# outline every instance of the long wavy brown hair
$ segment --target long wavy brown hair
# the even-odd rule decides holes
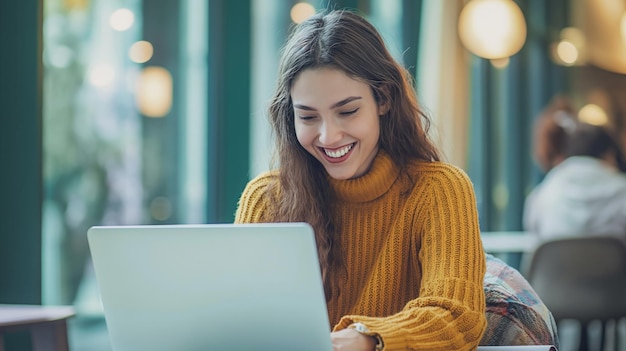
[[[334,236],[336,226],[341,224],[333,222],[332,207],[334,196],[327,180],[327,175],[323,166],[299,144],[295,132],[291,90],[294,81],[303,70],[324,67],[329,67],[341,70],[351,77],[369,84],[378,104],[388,107],[387,113],[380,117],[380,148],[388,153],[403,174],[408,175],[405,169],[411,160],[437,161],[440,157],[435,146],[428,137],[429,119],[419,107],[411,76],[406,69],[393,59],[376,29],[360,15],[344,10],[337,10],[318,14],[295,26],[282,50],[277,85],[269,106],[269,115],[276,143],[274,161],[278,163],[279,173],[278,182],[274,184],[278,194],[276,212],[272,214],[273,220],[280,222],[307,222],[314,228],[326,296],[329,300],[336,292],[336,280],[329,272],[341,271],[342,262]]]

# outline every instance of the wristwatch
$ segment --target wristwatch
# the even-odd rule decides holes
[[[376,343],[374,351],[382,351],[384,346],[382,339],[379,334],[370,331],[364,324],[359,322],[356,322],[351,324],[348,328],[354,329],[356,331],[364,335],[376,337]]]

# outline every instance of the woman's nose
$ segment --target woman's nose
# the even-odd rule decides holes
[[[335,122],[331,120],[332,121],[325,121],[321,124],[320,128],[319,137],[319,142],[323,145],[331,146],[334,144],[339,142],[342,138],[341,134],[341,130]]]

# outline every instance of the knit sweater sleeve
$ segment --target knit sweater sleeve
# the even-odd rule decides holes
[[[384,350],[472,350],[476,348],[486,328],[485,303],[483,281],[486,268],[485,257],[480,236],[475,196],[471,182],[463,171],[449,165],[433,166],[437,169],[421,175],[417,185],[419,197],[414,199],[416,211],[414,217],[413,236],[419,251],[415,253],[419,262],[410,263],[420,267],[422,275],[419,296],[408,302],[402,310],[391,316],[379,317],[352,315],[343,317],[334,330],[342,329],[354,322],[362,322],[372,331],[380,335],[384,343]]]
[[[269,190],[269,186],[277,179],[277,173],[273,172],[265,172],[253,179],[247,184],[242,193],[238,202],[238,206],[235,215],[234,223],[258,223],[267,222],[272,203],[272,197]]]

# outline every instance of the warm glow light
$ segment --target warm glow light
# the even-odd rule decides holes
[[[63,4],[67,10],[83,10],[87,8],[88,8],[89,4],[88,5],[88,0],[63,0]]]
[[[290,12],[290,17],[294,23],[300,23],[305,20],[309,17],[315,14],[315,8],[310,4],[305,2],[296,3],[292,8]]]
[[[508,57],[504,57],[506,58],[496,59],[491,59],[490,61],[493,66],[497,68],[502,69],[508,66],[510,62],[510,58]]]
[[[603,109],[599,106],[594,104],[587,104],[581,108],[578,114],[578,118],[581,122],[594,125],[601,126],[608,124],[608,119],[607,115]]]
[[[571,65],[575,64],[579,56],[579,52],[576,46],[572,43],[568,41],[563,40],[558,43],[557,48],[557,55],[560,60],[566,65]]]
[[[575,27],[566,27],[560,31],[560,40],[555,44],[553,44],[552,51],[553,57],[556,63],[568,66],[585,64],[586,42],[585,34],[579,29]]]
[[[110,85],[114,82],[116,74],[115,69],[111,65],[107,64],[95,64],[90,66],[87,73],[87,78],[90,83],[94,86],[99,87],[105,87]]]
[[[151,43],[147,41],[138,41],[131,46],[129,50],[129,56],[132,61],[138,63],[144,63],[148,61],[152,57],[153,53],[153,47]]]
[[[626,11],[621,17],[620,23],[621,33],[622,39],[625,44],[626,42]]]
[[[512,56],[522,48],[526,38],[526,23],[522,12],[517,4],[511,0],[471,0],[463,9],[459,17],[458,30],[461,41],[470,52],[487,59],[498,59]]]
[[[584,33],[580,29],[573,27],[567,27],[562,29],[560,33],[560,38],[571,43],[579,50],[584,49],[586,40]]]
[[[133,25],[134,21],[134,13],[130,10],[125,8],[121,8],[113,12],[109,19],[109,23],[112,28],[118,31],[124,31],[129,29]]]
[[[144,115],[150,117],[163,117],[170,111],[172,104],[172,76],[166,69],[161,67],[152,66],[143,69],[138,80],[136,95],[136,101],[139,111]]]

